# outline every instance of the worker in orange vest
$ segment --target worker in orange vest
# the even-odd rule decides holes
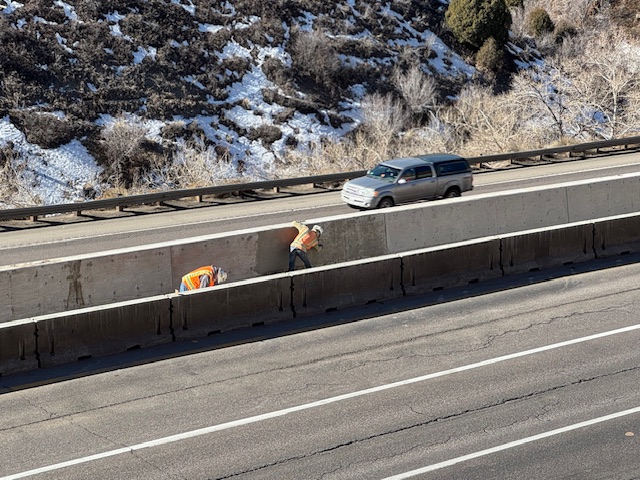
[[[222,268],[210,265],[212,266],[204,266],[194,270],[183,276],[182,279],[179,291],[184,292],[190,290],[200,289],[220,284],[225,282],[227,278],[227,273]]]
[[[294,221],[292,225],[298,229],[298,234],[290,244],[289,263],[288,271],[293,271],[295,268],[296,257],[299,257],[303,262],[306,268],[311,268],[311,264],[308,257],[307,252],[311,249],[322,250],[322,245],[318,242],[323,232],[322,226],[314,225],[311,229],[300,222]]]

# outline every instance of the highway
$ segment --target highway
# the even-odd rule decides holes
[[[640,338],[640,255],[629,255],[438,291],[432,294],[341,310],[288,323],[142,349],[21,375],[0,377],[0,479],[332,479],[548,479],[639,478],[640,376],[638,345]],[[1,258],[8,263],[95,251],[211,233],[351,212],[334,192],[266,201],[0,232]],[[638,155],[620,155],[592,160],[477,175],[475,194],[638,171]]]
[[[25,222],[16,227],[0,226],[0,265],[8,265],[162,242],[255,227],[288,223],[294,219],[305,220],[355,212],[340,201],[339,190],[307,195],[297,193],[277,199],[228,203],[208,207],[172,210],[161,213],[146,214],[140,212],[149,210],[133,210],[117,217],[94,220],[90,217],[50,217],[45,221],[33,223]],[[478,174],[474,177],[475,189],[464,196],[484,194],[511,189],[532,187],[640,171],[640,155],[636,152],[547,165],[514,169]]]
[[[400,478],[441,479],[600,478],[631,479],[640,477],[640,378],[639,359],[640,268],[635,257],[622,257],[616,260],[529,274],[499,282],[481,284],[323,316],[315,321],[334,325],[320,329],[300,324],[288,328],[306,328],[293,336],[263,328],[261,340],[217,349],[205,340],[190,347],[200,350],[189,355],[177,355],[129,368],[124,366],[24,388],[9,378],[0,378],[5,393],[0,396],[0,479],[50,479],[377,479]],[[86,374],[102,365],[96,360],[84,367]]]

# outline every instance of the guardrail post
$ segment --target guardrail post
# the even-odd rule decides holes
[[[203,195],[197,195],[197,201],[198,203],[202,203],[203,201]]]
[[[36,215],[32,215],[31,217],[31,221],[33,222],[37,222],[38,220],[38,216]]]

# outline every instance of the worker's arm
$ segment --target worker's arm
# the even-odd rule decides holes
[[[206,288],[206,287],[210,286],[210,279],[209,275],[204,275],[200,276],[200,288]]]
[[[307,228],[306,225],[302,224],[302,223],[297,221],[293,221],[292,223],[294,227],[296,227],[298,230],[300,232]]]

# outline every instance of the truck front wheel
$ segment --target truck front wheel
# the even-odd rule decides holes
[[[380,202],[379,201],[378,208],[389,208],[394,206],[394,202],[392,198],[388,197],[384,197]]]

